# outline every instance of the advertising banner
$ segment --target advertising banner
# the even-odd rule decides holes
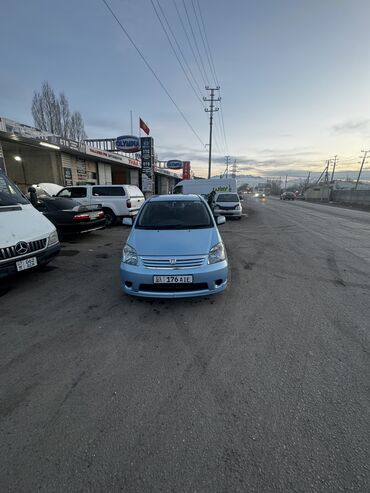
[[[64,185],[67,186],[71,186],[73,185],[72,174],[72,169],[69,167],[63,167],[64,181]]]
[[[190,162],[188,161],[184,161],[183,164],[183,180],[192,178],[191,177],[190,172],[191,167],[190,166]]]
[[[154,176],[154,142],[152,137],[141,137],[141,149],[142,171],[142,192],[153,192]]]

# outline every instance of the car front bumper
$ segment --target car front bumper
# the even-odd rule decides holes
[[[236,210],[238,209],[230,210],[216,209],[218,210],[213,210],[214,217],[215,216],[236,217],[241,217],[242,213],[242,210]]]
[[[120,266],[121,286],[124,293],[135,296],[153,298],[180,298],[202,296],[219,293],[226,289],[227,285],[228,267],[227,260],[215,264],[205,265],[199,268],[175,269],[155,269],[129,265],[122,262]],[[181,286],[180,284],[165,284],[155,285],[153,281],[154,277],[159,275],[166,276],[182,276],[193,275],[193,283]]]
[[[59,254],[61,248],[59,243],[37,253],[37,252],[18,258],[10,259],[7,261],[0,263],[0,278],[4,278],[11,275],[18,273],[16,263],[19,260],[25,260],[26,258],[35,257],[37,258],[37,265],[33,268],[37,268],[38,266],[47,264],[51,260]]]

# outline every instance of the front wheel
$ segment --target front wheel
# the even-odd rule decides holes
[[[109,209],[104,209],[106,223],[106,227],[111,227],[115,224],[116,220],[116,215]]]

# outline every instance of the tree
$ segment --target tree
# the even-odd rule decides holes
[[[64,93],[60,93],[59,99],[55,94],[48,82],[44,81],[40,92],[34,91],[32,103],[32,113],[35,126],[40,129],[65,138],[69,138],[74,140],[81,141],[87,138],[81,113],[76,111],[71,114],[68,101]]]

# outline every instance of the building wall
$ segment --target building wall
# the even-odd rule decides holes
[[[357,205],[370,206],[370,190],[355,190],[334,190],[331,197],[334,202]]]
[[[29,186],[39,183],[54,183],[64,185],[63,175],[62,174],[60,154],[55,152],[34,150],[24,145],[24,148],[17,152],[21,157],[22,161],[16,161],[12,152],[4,152],[5,161],[9,178],[17,184],[23,192],[27,192]]]
[[[319,185],[315,186],[313,186],[305,191],[305,199],[309,201],[323,201],[327,202],[329,201],[331,189],[327,186]]]

